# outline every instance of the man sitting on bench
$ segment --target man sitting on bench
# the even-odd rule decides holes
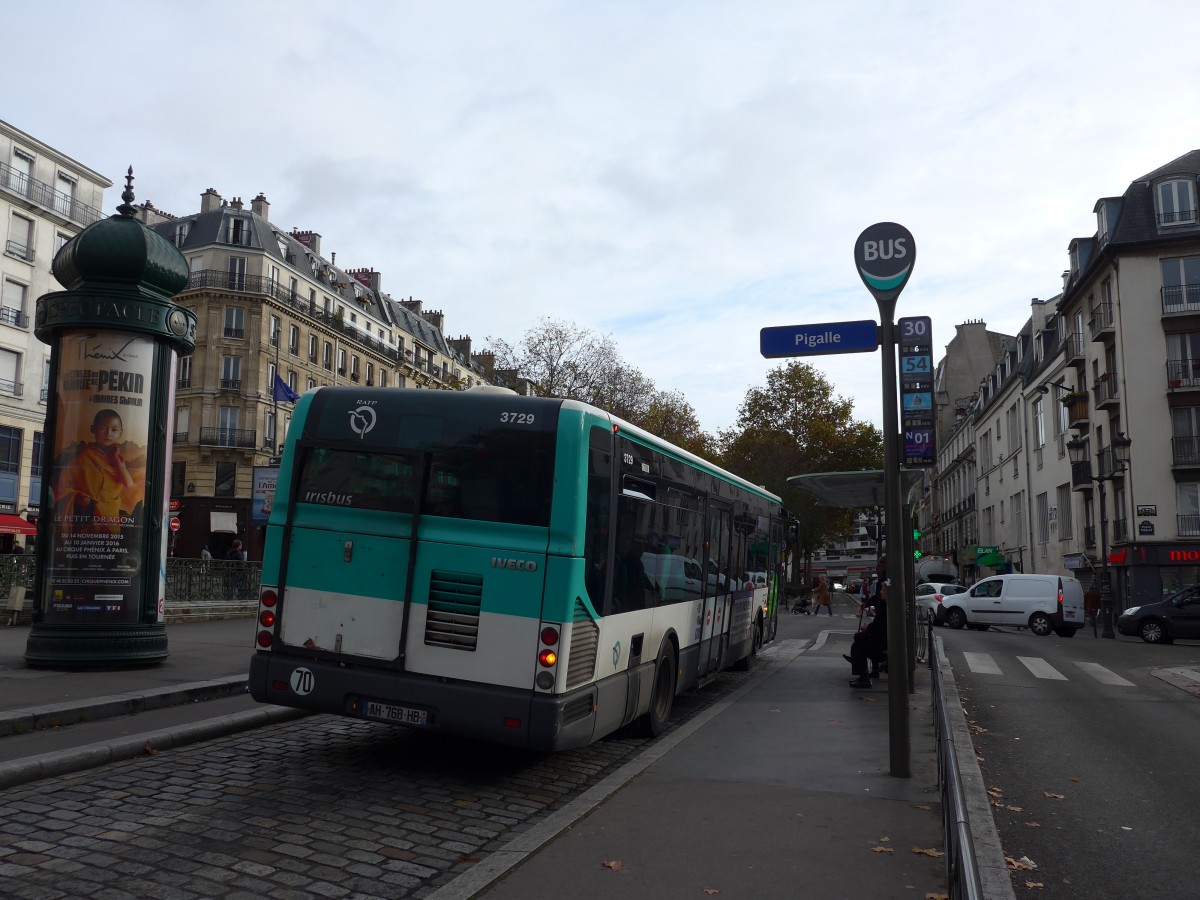
[[[878,577],[874,594],[863,602],[861,612],[873,611],[872,619],[861,627],[854,637],[850,654],[845,657],[851,662],[853,678],[849,685],[856,688],[868,688],[872,687],[871,676],[878,676],[881,667],[886,668],[887,638],[887,600],[889,583],[886,573],[886,556],[881,556],[877,564]],[[868,673],[868,661],[873,662],[873,671]]]

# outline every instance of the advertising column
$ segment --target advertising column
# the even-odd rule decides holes
[[[25,660],[29,666],[52,668],[110,667],[160,662],[168,656],[165,624],[167,516],[171,450],[169,425],[178,355],[194,350],[196,316],[171,300],[187,283],[189,267],[177,247],[136,220],[131,183],[127,183],[117,215],[94,223],[62,247],[52,263],[53,275],[67,289],[38,298],[34,331],[50,348],[50,376],[38,544],[41,556]]]

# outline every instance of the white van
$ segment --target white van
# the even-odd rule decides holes
[[[1026,574],[1005,574],[982,579],[965,592],[943,598],[945,623],[954,628],[970,627],[984,630],[993,625],[1006,625],[1014,627],[1028,627],[1035,635],[1046,636],[1052,632],[1064,637],[1072,637],[1085,621],[1083,590],[1079,580],[1066,576]]]

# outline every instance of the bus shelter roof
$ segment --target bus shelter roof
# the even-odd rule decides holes
[[[876,506],[886,506],[885,474],[883,470],[864,470],[851,472],[816,473],[788,477],[788,482],[814,496],[823,505],[854,508]],[[925,470],[913,469],[900,469],[901,491],[906,504],[913,504],[919,495],[919,490]]]

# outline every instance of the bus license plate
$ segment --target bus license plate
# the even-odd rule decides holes
[[[416,727],[426,727],[430,723],[427,710],[381,703],[373,701],[367,701],[365,705],[365,715],[370,718]]]

